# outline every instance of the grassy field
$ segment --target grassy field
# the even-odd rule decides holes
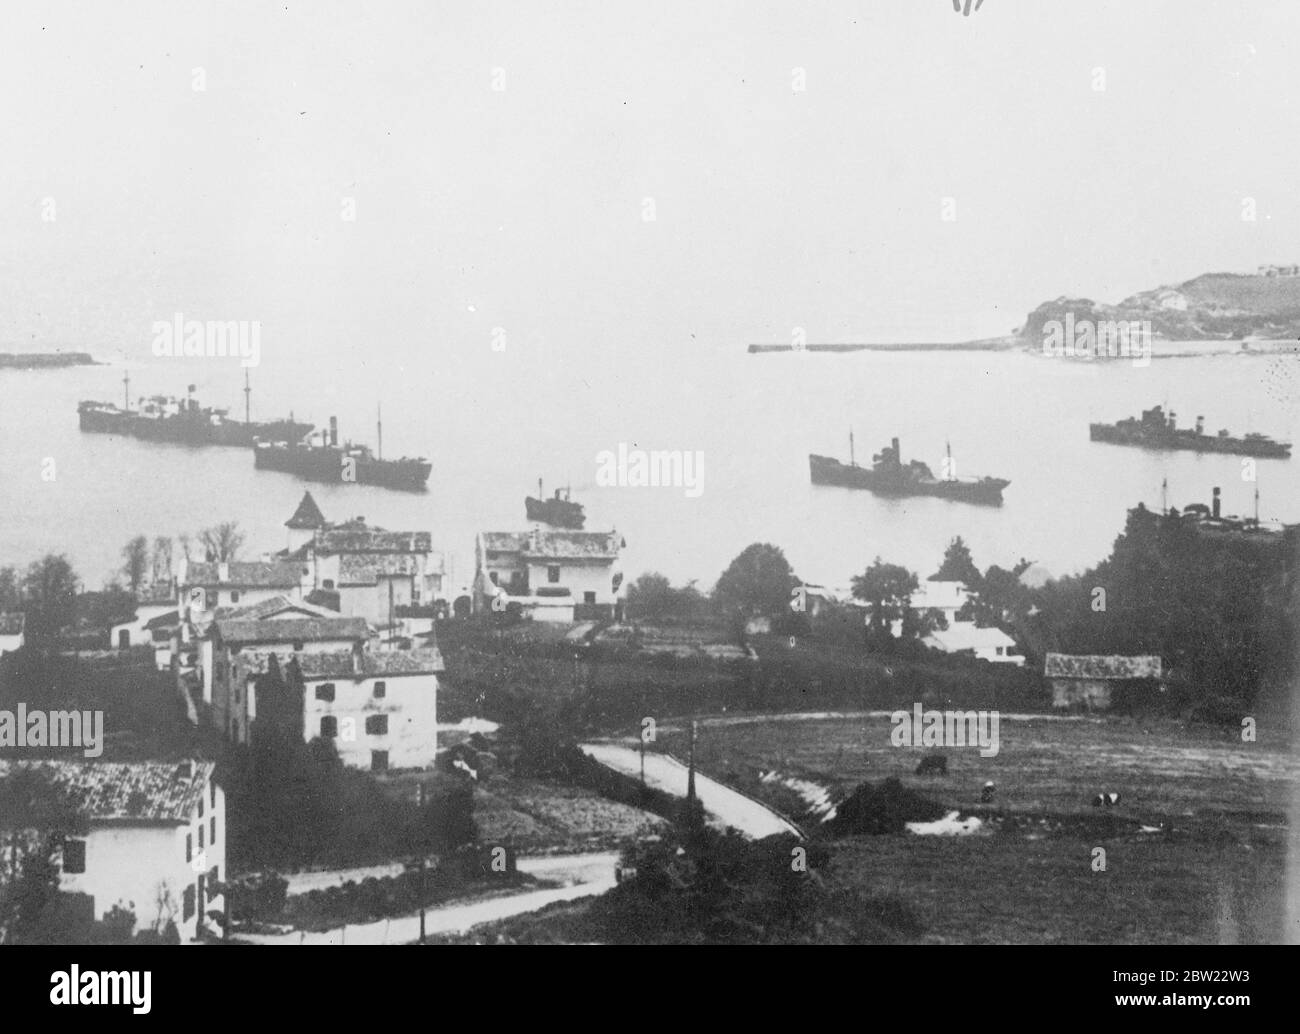
[[[798,798],[789,789],[760,781],[759,772],[773,770],[845,793],[861,782],[893,777],[953,808],[985,817],[987,835],[967,837],[850,836],[832,840],[832,880],[901,899],[921,915],[927,942],[1160,943],[1277,942],[1283,940],[1287,811],[1300,768],[1280,731],[1260,728],[1258,743],[1243,743],[1234,731],[1183,725],[1174,721],[1002,719],[998,756],[982,759],[975,748],[949,748],[947,777],[923,777],[912,774],[923,750],[892,747],[888,716],[843,716],[810,719],[782,716],[701,721],[695,753],[700,769],[752,793],[798,819]],[[1090,806],[1094,793],[1121,792],[1121,805],[1099,812]],[[669,728],[660,745],[684,757],[685,734]],[[994,801],[982,805],[979,792],[986,779],[997,784]],[[1094,850],[1105,849],[1106,871],[1093,871]],[[1142,824],[1160,831],[1141,833]]]
[[[494,776],[474,791],[474,817],[478,827],[477,842],[482,845],[509,844],[525,854],[613,850],[628,842],[656,832],[663,821],[642,810],[603,798],[592,791],[539,780]]]

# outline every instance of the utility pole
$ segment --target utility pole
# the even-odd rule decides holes
[[[426,941],[426,918],[425,903],[427,895],[426,890],[426,860],[422,842],[418,842],[419,854],[419,865],[420,923],[419,944],[424,945]],[[424,783],[420,781],[417,785],[417,806],[421,823],[423,819],[424,789]],[[423,833],[423,828],[421,824],[419,832]]]

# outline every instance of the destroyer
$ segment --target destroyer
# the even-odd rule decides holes
[[[251,447],[258,438],[297,440],[311,431],[314,425],[296,422],[291,414],[288,419],[258,423],[250,421],[250,389],[246,374],[245,395],[245,418],[242,423],[228,418],[228,410],[201,407],[193,396],[195,385],[188,385],[185,399],[163,396],[142,397],[134,407],[129,402],[130,379],[128,374],[124,379],[124,407],[119,407],[109,402],[83,401],[78,404],[79,425],[82,432],[103,433],[195,446],[226,446]]]
[[[927,464],[914,459],[905,464],[901,461],[899,441],[896,437],[873,458],[873,465],[870,469],[858,466],[853,457],[853,437],[850,433],[850,462],[846,464],[834,458],[812,454],[809,458],[812,483],[872,491],[877,494],[891,496],[934,496],[973,504],[1002,505],[1002,490],[1011,482],[1005,479],[990,477],[968,478],[936,478]]]
[[[571,501],[569,488],[555,490],[553,498],[544,497],[542,480],[538,479],[538,498],[526,497],[525,502],[527,519],[544,523],[556,527],[581,530],[585,521],[584,509],[581,504]]]
[[[1113,424],[1090,423],[1090,440],[1161,450],[1187,450],[1241,455],[1266,458],[1290,458],[1291,444],[1257,433],[1248,433],[1243,437],[1232,437],[1225,428],[1213,436],[1204,432],[1204,417],[1197,416],[1195,428],[1177,428],[1175,412],[1166,414],[1160,405],[1143,411],[1140,418],[1125,418]]]

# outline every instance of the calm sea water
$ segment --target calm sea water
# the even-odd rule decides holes
[[[82,398],[121,400],[123,370],[130,370],[133,394],[180,394],[193,382],[203,402],[242,414],[242,371],[234,359],[150,360],[47,372],[0,371],[0,564],[24,564],[48,551],[66,552],[89,587],[98,587],[120,564],[120,549],[132,535],[176,535],[233,518],[247,531],[249,555],[283,546],[285,521],[308,486],[330,520],[359,515],[391,529],[428,529],[451,560],[455,582],[469,583],[476,531],[524,528],[523,498],[543,475],[548,488],[567,481],[587,508],[589,528],[624,532],[628,577],[652,569],[708,588],[735,554],[754,540],[779,544],[803,579],[840,584],[879,555],[928,575],[952,536],[963,535],[981,566],[1028,557],[1055,574],[1077,572],[1105,556],[1135,502],[1158,505],[1163,477],[1173,506],[1209,498],[1212,485],[1222,485],[1226,512],[1252,513],[1254,485],[1243,480],[1241,458],[1144,451],[1089,442],[1088,421],[1117,419],[1162,402],[1186,424],[1202,413],[1211,429],[1254,430],[1295,439],[1300,360],[1293,356],[1212,356],[1154,361],[1147,367],[1047,359],[1016,353],[878,353],[749,356],[739,349],[608,356],[607,362],[567,361],[539,344],[505,353],[436,354],[393,365],[359,352],[344,366],[267,356],[253,374],[255,420],[289,413],[322,425],[336,412],[344,435],[374,444],[375,408],[383,401],[385,455],[424,454],[434,462],[428,494],[412,495],[353,485],[308,485],[282,473],[256,471],[246,450],[157,445],[79,432],[75,405]],[[892,500],[809,484],[808,452],[846,456],[852,427],[860,463],[896,434],[906,458],[921,458],[938,470],[949,441],[961,475],[991,474],[1011,479],[1001,509],[929,499]],[[624,443],[630,448],[703,451],[704,494],[688,499],[683,488],[596,487],[596,454]],[[1261,517],[1300,522],[1299,460],[1258,460]]]

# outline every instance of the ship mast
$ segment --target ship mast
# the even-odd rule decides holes
[[[129,376],[129,372],[124,372],[123,382],[124,384],[124,409],[129,410],[129,384],[130,380]]]
[[[857,466],[854,453],[854,435],[851,427],[849,436],[850,452],[850,466]]]
[[[1167,496],[1167,490],[1168,486],[1167,481],[1167,475],[1162,480],[1162,500],[1161,511],[1163,515],[1168,515]]]
[[[382,461],[382,411],[381,404],[377,404],[377,426],[378,448],[378,458]]]
[[[245,371],[245,385],[243,392],[245,395],[245,424],[250,424],[250,399],[251,389],[249,381],[249,374],[247,368]]]

